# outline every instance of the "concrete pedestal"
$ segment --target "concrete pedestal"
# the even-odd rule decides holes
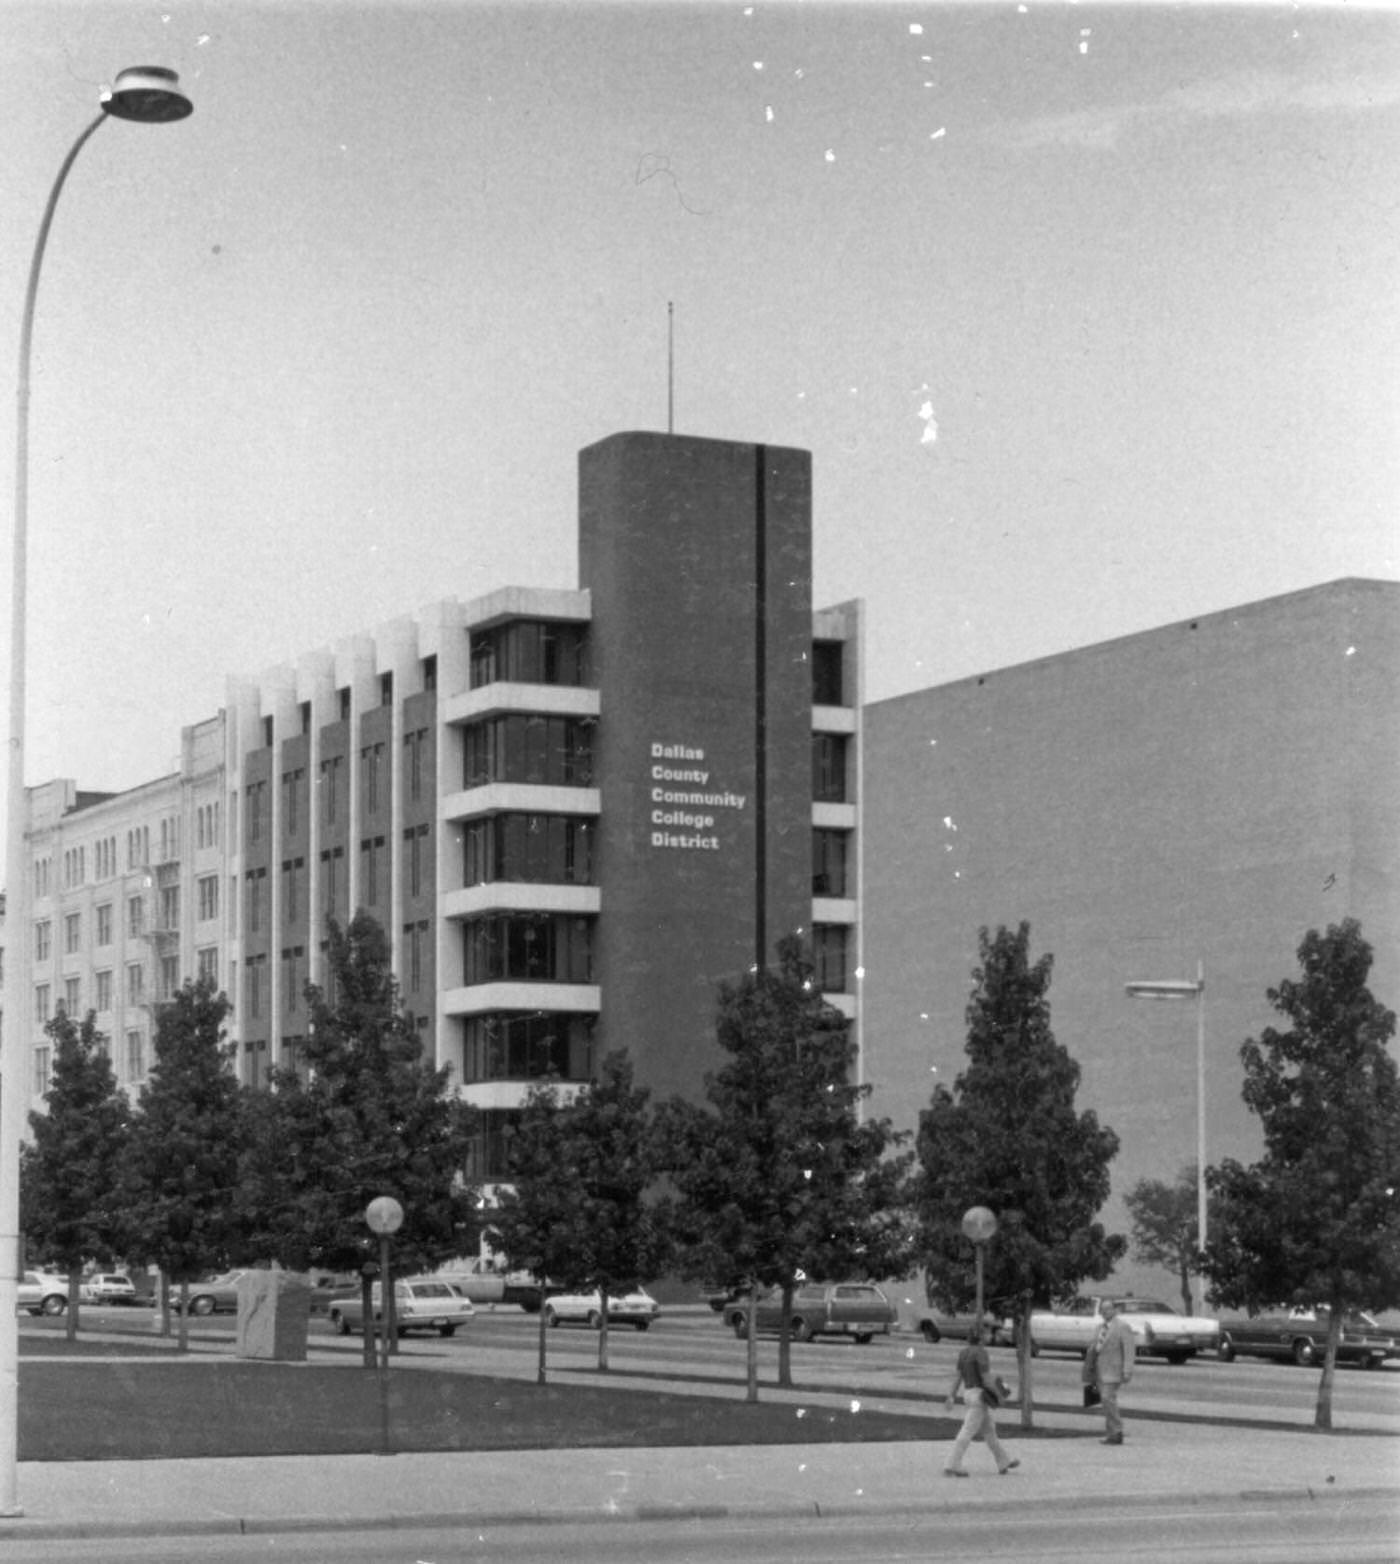
[[[241,1358],[283,1361],[306,1361],[310,1304],[310,1289],[306,1279],[296,1273],[257,1270],[246,1273],[238,1281],[236,1355]]]

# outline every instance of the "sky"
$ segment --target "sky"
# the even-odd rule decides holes
[[[815,603],[866,600],[868,700],[879,699],[1348,576],[1400,578],[1400,8],[1356,5],[734,3],[255,0],[8,0],[0,15],[9,86],[0,99],[0,365],[15,366],[30,249],[57,168],[120,68],[151,63],[177,70],[196,112],[176,126],[105,125],[80,154],[60,201],[37,298],[31,416],[27,776],[119,791],[175,768],[181,728],[219,709],[229,674],[248,676],[445,597],[469,599],[506,584],[575,587],[577,451],[621,429],[666,429],[669,399],[677,433],[801,446],[814,458]],[[0,435],[0,494],[12,494],[14,441]],[[674,379],[668,383],[668,310],[674,308]]]

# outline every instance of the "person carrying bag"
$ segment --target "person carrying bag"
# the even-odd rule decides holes
[[[1020,1465],[1019,1460],[1010,1457],[998,1437],[994,1416],[995,1408],[1010,1399],[1006,1385],[992,1374],[987,1351],[981,1344],[982,1328],[975,1323],[969,1330],[968,1344],[959,1354],[956,1369],[945,1400],[950,1411],[959,1399],[967,1406],[964,1418],[943,1474],[957,1478],[970,1476],[962,1463],[969,1445],[979,1436],[983,1439],[996,1462],[999,1475],[1005,1475]]]

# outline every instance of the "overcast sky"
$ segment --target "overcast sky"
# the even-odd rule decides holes
[[[667,426],[667,303],[675,302],[675,426],[680,433],[802,446],[814,455],[816,602],[867,599],[869,698],[876,699],[1349,575],[1396,578],[1400,437],[1400,12],[1361,6],[975,4],[407,3],[12,0],[1,8],[0,365],[14,366],[29,250],[57,166],[122,66],[172,66],[197,103],[193,118],[169,128],[106,124],[79,157],[58,210],[38,301],[32,419],[29,782],[67,774],[87,788],[126,788],[171,768],[182,726],[218,709],[228,672],[248,675],[445,596],[472,597],[505,584],[575,586],[576,452],[616,430]],[[12,493],[13,436],[0,437],[0,493]]]

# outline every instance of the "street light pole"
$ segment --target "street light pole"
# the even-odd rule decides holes
[[[1195,998],[1197,1019],[1196,1066],[1197,1122],[1196,1131],[1198,1251],[1207,1245],[1206,1122],[1205,1026],[1204,1000],[1205,984],[1203,961],[1198,961],[1196,980],[1134,980],[1124,985],[1131,998],[1172,1001]],[[1196,1276],[1197,1312],[1204,1313],[1204,1277]]]
[[[71,167],[88,140],[109,117],[149,124],[184,119],[193,106],[179,89],[177,73],[158,67],[139,67],[123,71],[101,99],[102,112],[79,135],[64,160],[49,193],[30,264],[21,329],[18,370],[16,458],[12,546],[6,880],[6,997],[0,1071],[0,1517],[23,1514],[17,1493],[18,1373],[18,1289],[21,1255],[19,1224],[20,1147],[26,1125],[28,1098],[23,1085],[30,1055],[29,1028],[33,998],[30,976],[30,885],[26,850],[27,804],[24,781],[24,752],[26,713],[29,414],[33,324],[42,263],[56,206]]]

